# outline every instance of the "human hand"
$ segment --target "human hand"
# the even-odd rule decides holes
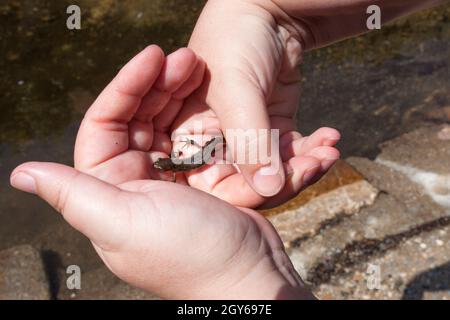
[[[283,164],[275,175],[259,175],[262,162],[255,165],[239,164],[239,173],[231,166],[201,170],[187,174],[189,184],[198,188],[214,194],[234,204],[252,207],[261,205],[270,207],[288,200],[308,184],[318,179],[339,157],[339,152],[333,147],[341,137],[336,130],[327,128],[320,129],[310,137],[303,137],[296,131],[293,118],[299,102],[299,91],[300,77],[298,66],[302,57],[302,42],[287,24],[279,24],[271,10],[275,9],[271,1],[222,1],[210,0],[206,5],[192,35],[189,46],[206,61],[207,66],[206,79],[195,97],[190,98],[174,127],[193,131],[193,119],[208,122],[204,128],[218,127],[222,129],[227,139],[227,129],[279,129],[281,138],[280,145],[280,159],[272,159]],[[237,149],[230,144],[231,153],[236,157]],[[262,5],[271,3],[269,8]]]
[[[308,184],[308,180],[316,180],[332,165],[339,155],[334,146],[340,135],[334,130],[321,129],[308,138],[308,148],[304,145],[292,119],[299,104],[299,87],[300,79],[299,66],[304,51],[326,45],[368,31],[366,25],[368,2],[364,0],[338,1],[320,0],[209,0],[200,16],[188,46],[204,59],[208,67],[204,84],[193,109],[198,109],[190,114],[199,113],[202,104],[211,108],[214,112],[204,112],[205,117],[211,122],[218,117],[218,122],[208,126],[221,128],[225,134],[227,129],[279,129],[283,140],[298,140],[291,145],[287,142],[290,159],[285,154],[286,145],[280,145],[281,159],[284,164],[275,176],[261,176],[256,174],[262,165],[239,165],[240,175],[231,166],[219,172],[207,170],[208,175],[189,174],[189,183],[198,188],[212,193],[233,203],[248,206],[273,206],[288,199]],[[376,3],[381,9],[383,23],[410,12],[443,2],[439,0],[403,0],[397,1],[381,0]],[[178,125],[192,130],[187,116]],[[291,168],[294,176],[285,176],[287,163]],[[231,152],[236,157],[237,149],[231,144]],[[243,183],[244,178],[248,185]]]
[[[154,45],[148,47],[125,65],[113,81],[106,87],[86,113],[79,130],[75,147],[75,168],[115,185],[133,180],[152,179],[173,180],[173,175],[161,172],[153,167],[153,163],[160,157],[167,157],[172,149],[170,127],[179,110],[183,107],[184,101],[202,82],[205,67],[204,62],[199,59],[188,49],[180,49],[166,57],[160,48]]]
[[[125,66],[87,112],[78,136],[76,150],[76,169],[53,163],[26,163],[15,169],[11,175],[11,184],[18,189],[36,194],[62,213],[66,221],[90,239],[99,255],[111,271],[127,282],[167,298],[245,298],[260,299],[283,298],[313,298],[303,285],[284,250],[281,240],[269,222],[255,211],[236,208],[219,199],[190,187],[168,182],[148,179],[160,174],[152,171],[151,161],[172,147],[160,144],[158,136],[168,139],[165,122],[175,112],[172,101],[180,92],[188,92],[194,89],[196,69],[200,62],[194,59],[187,61],[195,56],[185,49],[165,58],[159,48],[152,46],[143,51]],[[188,65],[190,72],[182,72]]]
[[[339,157],[339,152],[333,146],[339,139],[340,135],[336,130],[329,128],[321,128],[309,136],[303,137],[298,131],[293,131],[291,127],[282,124],[278,126],[281,134],[279,146],[279,151],[282,161],[282,169],[286,174],[286,182],[281,191],[272,197],[265,197],[255,192],[248,182],[226,155],[220,154],[221,148],[218,148],[214,161],[205,165],[200,168],[176,175],[178,180],[186,181],[190,186],[211,194],[236,206],[251,208],[270,208],[285,202],[292,198],[304,188],[318,180],[335,162]],[[198,146],[190,147],[186,141],[195,141],[197,146],[202,144],[216,136],[221,136],[220,122],[216,115],[202,100],[195,92],[185,101],[184,106],[172,125],[174,136],[174,151],[189,155],[198,151]],[[231,147],[227,141],[225,152]]]
[[[296,299],[313,297],[304,287],[284,250],[281,240],[269,222],[256,212],[248,209],[240,210],[219,199],[190,187],[168,182],[149,180],[134,180],[116,186],[66,166],[52,163],[26,163],[15,169],[11,176],[11,184],[20,190],[36,194],[60,212],[66,221],[90,239],[100,257],[111,271],[126,282],[154,293],[163,298],[180,299]]]

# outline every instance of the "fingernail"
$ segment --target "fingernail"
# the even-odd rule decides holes
[[[318,170],[320,166],[316,166],[306,171],[303,177],[303,184],[307,184],[309,182],[317,175],[318,171]]]
[[[12,176],[10,181],[12,186],[22,191],[34,194],[36,194],[36,183],[34,178],[28,174],[24,172],[18,172]]]
[[[267,174],[268,168],[266,167],[262,167],[256,171],[253,177],[253,182],[255,190],[261,195],[267,197],[272,196],[278,193],[281,189],[283,185],[283,178],[279,172],[272,174]]]

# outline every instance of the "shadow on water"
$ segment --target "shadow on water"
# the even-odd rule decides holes
[[[450,262],[447,263],[432,269],[426,271],[419,274],[410,281],[405,288],[402,300],[419,300],[424,298],[424,294],[427,292],[450,291]]]
[[[63,264],[60,257],[58,253],[51,250],[45,250],[41,252],[41,256],[44,266],[44,268],[49,285],[50,298],[53,300],[57,299],[59,291],[60,279],[59,275],[58,270],[63,267]]]

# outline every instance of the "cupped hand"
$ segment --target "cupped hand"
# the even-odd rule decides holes
[[[266,219],[250,209],[239,209],[213,196],[190,187],[151,178],[165,178],[152,168],[153,158],[169,154],[171,147],[168,132],[171,122],[183,104],[183,98],[194,90],[204,66],[188,49],[178,51],[166,58],[158,47],[152,45],[139,54],[125,66],[103,92],[88,111],[83,121],[76,144],[75,169],[54,163],[26,163],[15,169],[11,175],[11,184],[18,189],[38,195],[62,214],[66,221],[90,239],[99,255],[111,271],[127,282],[167,298],[268,298],[312,298],[293,267],[275,230]]]
[[[278,129],[281,136],[279,140],[279,154],[282,160],[281,167],[286,177],[285,183],[280,192],[273,196],[266,197],[255,191],[226,153],[230,147],[228,142],[224,148],[217,148],[216,156],[214,160],[198,169],[193,170],[177,175],[177,179],[182,181],[186,180],[190,186],[209,193],[234,205],[249,208],[270,208],[283,203],[297,195],[301,190],[318,180],[336,161],[339,157],[339,152],[334,146],[339,140],[340,136],[339,132],[331,128],[320,128],[309,136],[303,136],[293,129],[291,125],[283,122],[277,124],[277,116],[273,116],[269,109],[269,117],[272,127]],[[183,108],[173,123],[174,143],[174,150],[184,154],[192,154],[198,151],[198,147],[215,136],[221,136],[220,122],[214,111],[207,106],[197,94],[193,94],[186,100]],[[194,146],[188,146],[192,141],[196,141]],[[266,188],[265,183],[260,188]]]
[[[166,57],[160,48],[154,45],[148,47],[126,64],[112,82],[106,87],[86,113],[78,133],[75,149],[75,168],[113,184],[142,179],[154,179],[173,180],[173,175],[169,173],[162,173],[153,167],[153,163],[159,158],[168,156],[172,148],[170,133],[170,127],[179,110],[183,107],[184,99],[196,89],[203,80],[205,64],[188,49],[180,49]]]
[[[11,176],[11,184],[20,190],[36,194],[60,212],[66,221],[90,239],[99,255],[109,269],[126,282],[154,293],[163,298],[180,299],[288,299],[312,298],[293,267],[276,232],[267,220],[255,212],[247,209],[240,210],[215,197],[189,187],[169,182],[148,180],[136,180],[114,185],[66,166],[52,163],[32,163],[24,164],[15,169]]]

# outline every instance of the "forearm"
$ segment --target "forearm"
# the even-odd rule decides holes
[[[304,16],[328,16],[332,15],[365,12],[366,8],[371,5],[377,5],[383,9],[391,10],[397,17],[403,15],[407,14],[413,11],[417,11],[446,1],[442,0],[345,0],[306,0],[302,1],[294,0],[270,0],[277,5],[290,15],[299,17]]]
[[[302,41],[305,49],[310,49],[327,45],[334,42],[370,31],[367,28],[366,23],[368,16],[366,10],[371,5],[376,5],[380,7],[381,11],[381,22],[384,24],[398,18],[447,1],[441,0],[349,0],[345,1],[339,0],[307,0],[303,1],[293,0],[247,0],[258,3],[267,10],[271,12],[278,23],[284,26],[288,29]]]

